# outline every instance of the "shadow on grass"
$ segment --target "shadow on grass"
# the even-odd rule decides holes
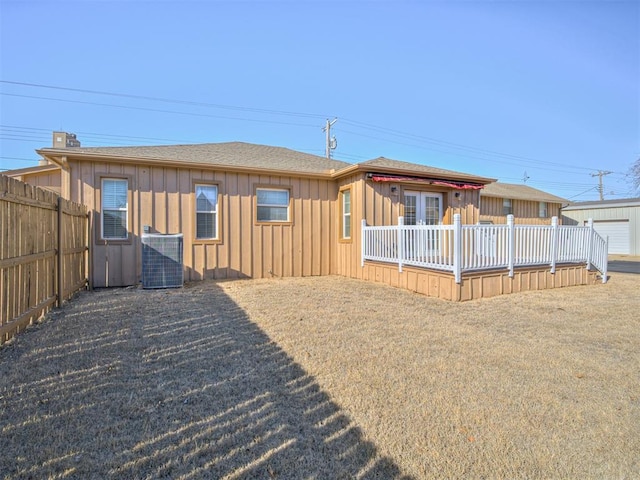
[[[134,289],[105,290],[84,294],[53,314],[53,319],[23,334],[12,344],[0,350],[0,471],[6,479],[55,477],[66,478],[399,478],[400,470],[389,458],[381,457],[374,446],[306,372],[272,341],[214,283],[206,282],[179,290],[146,291]]]

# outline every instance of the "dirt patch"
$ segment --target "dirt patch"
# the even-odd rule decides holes
[[[301,478],[394,478],[405,475],[421,478],[632,478],[640,475],[638,426],[640,419],[640,284],[637,276],[614,274],[608,284],[533,292],[462,303],[451,303],[380,285],[337,277],[197,283],[180,290],[152,291],[119,288],[83,294],[0,350],[0,436],[3,446],[0,467],[6,478]]]

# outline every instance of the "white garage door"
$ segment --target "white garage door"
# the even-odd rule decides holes
[[[594,228],[602,237],[609,236],[609,254],[630,254],[630,240],[629,221],[594,221]]]

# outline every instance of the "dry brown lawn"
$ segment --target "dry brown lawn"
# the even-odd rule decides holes
[[[179,290],[114,289],[83,293],[0,350],[0,478],[33,478],[629,478],[640,478],[640,276],[613,273],[609,284],[524,293],[465,303],[451,303],[384,286],[337,277],[196,283]]]

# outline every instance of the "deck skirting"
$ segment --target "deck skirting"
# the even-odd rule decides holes
[[[397,265],[380,262],[366,261],[362,271],[362,279],[405,289],[428,296],[453,301],[464,301],[532,290],[540,290],[581,285],[592,285],[598,283],[599,274],[596,270],[588,271],[583,264],[570,264],[556,265],[556,273],[551,273],[549,266],[531,266],[515,268],[513,278],[509,277],[509,272],[505,270],[476,271],[463,273],[461,283],[457,285],[452,273],[404,265],[402,273],[398,271]]]

